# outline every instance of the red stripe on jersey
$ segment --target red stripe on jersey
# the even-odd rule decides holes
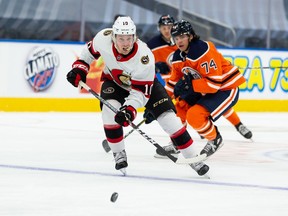
[[[138,50],[138,44],[135,42],[133,45],[132,51],[127,55],[125,56],[119,53],[115,47],[115,45],[116,44],[112,43],[112,49],[115,57],[117,61],[122,62],[128,61],[129,60],[135,56]]]
[[[152,85],[154,83],[154,79],[153,81],[145,81],[131,80],[132,84],[133,86],[133,84],[136,85],[147,85],[145,84],[150,85]]]
[[[131,88],[138,91],[142,92],[145,96],[145,97],[150,98],[150,96],[151,94],[154,81],[141,81],[131,80]]]
[[[96,60],[102,55],[97,51],[94,49],[93,44],[93,39],[91,42],[90,40],[87,44],[88,49],[89,51],[93,56]]]
[[[100,81],[101,80],[102,81],[109,80],[113,80],[111,76],[109,75],[111,74],[106,74],[102,72],[101,75]]]

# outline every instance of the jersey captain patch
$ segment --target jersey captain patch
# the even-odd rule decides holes
[[[149,62],[149,58],[147,54],[146,56],[142,56],[141,61],[142,64],[148,64]]]
[[[103,35],[106,36],[110,35],[112,32],[112,30],[107,30],[103,32]]]

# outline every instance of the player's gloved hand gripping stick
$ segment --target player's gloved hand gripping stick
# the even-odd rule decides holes
[[[177,158],[167,152],[154,140],[144,132],[137,126],[133,123],[134,122],[129,121],[129,125],[141,135],[158,149],[158,151],[162,152],[165,155],[175,163],[178,164],[190,164],[205,160],[206,158],[206,154],[202,154],[198,156],[191,158]],[[86,84],[80,80],[79,85],[85,89],[93,95],[116,114],[118,111],[116,108],[94,91]]]

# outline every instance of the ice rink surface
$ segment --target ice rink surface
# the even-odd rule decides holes
[[[200,177],[187,165],[177,165],[167,159],[154,159],[155,147],[135,131],[126,138],[126,148],[129,166],[125,177],[118,171],[114,169],[113,154],[104,152],[101,145],[104,135],[101,116],[97,113],[9,113],[1,112],[0,120],[0,216],[124,216],[199,216],[288,216],[288,113],[239,113],[243,123],[253,131],[253,142],[243,138],[227,120],[222,118],[216,122],[224,140],[224,146],[212,157],[205,162],[211,167],[209,173],[211,180]],[[160,144],[167,145],[169,139],[157,123],[153,123],[139,127]],[[191,128],[188,129],[194,140],[194,144],[199,152],[206,143]],[[118,200],[114,203],[110,202],[110,197],[113,192],[119,192]],[[143,114],[139,113],[135,123],[140,122]],[[127,127],[125,133],[132,129]]]

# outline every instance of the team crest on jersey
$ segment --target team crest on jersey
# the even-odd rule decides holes
[[[57,69],[59,65],[59,58],[58,54],[48,47],[37,47],[32,50],[28,56],[25,68],[24,76],[35,92],[42,91],[48,88],[52,83],[55,77]]]
[[[122,84],[129,87],[130,85],[131,87],[131,77],[124,74],[122,74],[118,76],[119,79]]]
[[[182,73],[185,74],[191,74],[194,80],[195,79],[200,79],[202,78],[199,72],[196,70],[190,67],[183,67],[182,69]]]
[[[172,64],[173,56],[174,52],[173,52],[168,55],[170,56],[168,56],[166,61],[169,65],[171,68]]]
[[[104,31],[103,35],[106,36],[110,35],[112,32],[112,30],[107,30],[105,31]]]
[[[111,94],[115,92],[115,89],[113,87],[109,87],[105,89],[103,89],[103,93],[107,94]]]
[[[118,69],[114,69],[110,70],[108,69],[110,74],[113,78],[115,82],[119,85],[124,86],[129,88],[131,85],[131,78],[130,74],[122,70]]]
[[[149,58],[147,54],[146,56],[142,56],[141,61],[142,64],[148,64],[149,62]]]

